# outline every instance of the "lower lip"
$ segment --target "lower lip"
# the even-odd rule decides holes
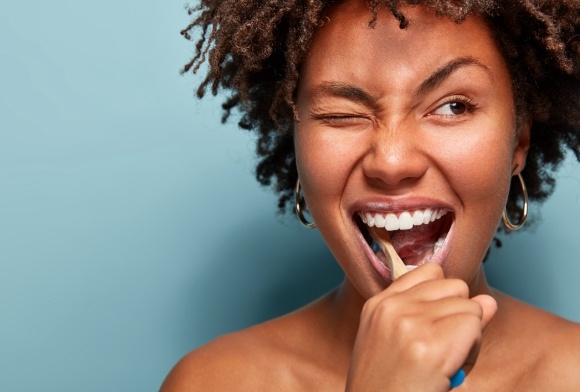
[[[362,242],[365,255],[377,273],[387,282],[392,282],[392,277],[390,269],[382,263],[369,246],[359,230],[359,237]],[[449,253],[451,238],[453,234],[455,222],[453,221],[442,246],[437,253],[432,256],[427,262],[439,264],[439,265],[443,266],[446,259]]]

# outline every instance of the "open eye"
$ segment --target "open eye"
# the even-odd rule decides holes
[[[450,102],[443,105],[437,108],[433,113],[435,114],[449,116],[466,114],[465,113],[469,110],[466,104],[462,102],[454,101],[455,102]]]
[[[473,112],[477,109],[476,105],[467,98],[462,96],[452,96],[447,99],[428,114],[447,118],[461,117]]]

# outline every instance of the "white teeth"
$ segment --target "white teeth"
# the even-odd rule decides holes
[[[429,208],[428,208],[424,210],[423,215],[423,224],[426,224],[430,222],[431,220],[432,210]]]
[[[437,240],[435,244],[434,243],[433,253],[436,254],[443,245],[445,241],[446,237],[446,235],[443,236]]]
[[[412,228],[413,226],[413,220],[410,213],[405,211],[399,216],[399,229],[402,230],[408,230]]]
[[[385,219],[382,215],[378,214],[375,215],[374,223],[376,227],[383,228],[385,227]]]
[[[387,213],[386,215],[378,213],[358,213],[361,219],[368,227],[375,227],[384,228],[389,231],[402,230],[408,230],[416,226],[427,224],[436,220],[447,214],[448,210],[442,209],[435,209],[427,208],[423,210],[407,211],[401,212],[398,217],[393,213]]]
[[[413,225],[416,226],[423,224],[423,212],[419,210],[418,210],[413,213]]]
[[[385,224],[385,228],[389,231],[399,230],[399,219],[394,214],[390,213],[386,215]]]

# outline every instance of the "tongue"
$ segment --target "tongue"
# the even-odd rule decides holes
[[[434,246],[435,242],[438,240],[437,235],[440,225],[440,221],[436,221],[436,222],[429,224],[417,226],[409,230],[400,230],[389,232],[392,245],[395,249],[401,258],[409,256],[414,256]]]

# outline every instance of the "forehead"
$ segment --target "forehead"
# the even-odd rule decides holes
[[[508,70],[489,29],[483,18],[473,15],[469,16],[465,22],[458,24],[445,17],[439,17],[429,8],[422,6],[405,6],[400,9],[410,22],[406,29],[400,29],[399,22],[385,7],[379,8],[378,19],[374,27],[368,27],[372,15],[365,1],[349,0],[333,6],[328,10],[324,23],[315,33],[310,52],[303,65],[301,75],[301,85],[305,82],[322,79],[355,83],[367,88],[377,87],[377,81],[388,81],[391,88],[401,88],[410,83],[417,83],[434,70],[456,58],[472,58],[489,68],[498,81],[511,84]]]

